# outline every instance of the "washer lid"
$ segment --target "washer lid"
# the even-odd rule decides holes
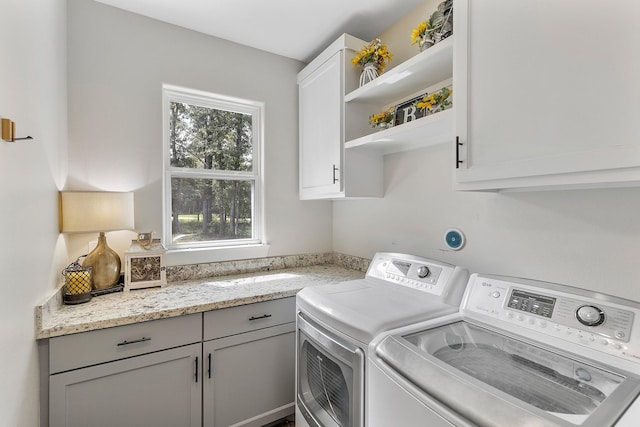
[[[513,425],[513,420],[517,418],[522,425],[553,426],[568,426],[575,425],[599,427],[612,424],[635,398],[640,390],[640,380],[634,375],[624,372],[614,373],[609,367],[599,367],[560,352],[547,349],[464,321],[449,324],[413,333],[387,336],[376,348],[376,355],[389,366],[427,393],[478,425]]]
[[[339,284],[305,288],[297,294],[297,303],[298,309],[331,327],[366,345],[378,334],[395,328],[442,316],[456,312],[458,307],[443,303],[438,297],[418,291],[397,286],[390,286],[381,281],[369,278],[340,283]]]

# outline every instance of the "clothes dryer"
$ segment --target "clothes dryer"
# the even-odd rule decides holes
[[[305,288],[297,294],[296,425],[304,427],[363,427],[366,420],[366,387],[367,375],[365,367],[369,343],[379,334],[387,330],[456,312],[468,278],[468,271],[463,268],[434,260],[405,254],[387,253],[377,253],[372,261],[364,279],[345,282],[339,284]]]

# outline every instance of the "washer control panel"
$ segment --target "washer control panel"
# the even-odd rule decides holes
[[[529,292],[517,289],[512,289],[510,297],[507,301],[507,307],[513,309],[539,315],[543,317],[551,318],[556,302],[556,298]]]
[[[634,322],[640,322],[640,304],[613,297],[596,298],[597,293],[590,297],[587,292],[564,286],[522,279],[509,280],[488,276],[472,275],[460,310],[482,320],[491,319],[490,323],[510,330],[509,324],[534,330],[545,335],[586,346],[640,363],[640,330],[640,326],[634,328]]]
[[[578,329],[587,332],[595,332],[600,335],[621,340],[627,342],[629,338],[634,316],[632,312],[608,306],[602,303],[562,296],[551,296],[555,294],[540,294],[527,291],[516,286],[510,287],[508,292],[509,296],[504,304],[506,309],[525,312],[540,317],[549,319],[566,326]]]

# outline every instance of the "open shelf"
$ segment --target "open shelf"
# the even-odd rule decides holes
[[[453,35],[384,73],[369,83],[352,91],[345,96],[345,102],[361,102],[383,104],[392,104],[425,88],[452,77],[453,49]]]
[[[349,141],[345,142],[345,149],[363,149],[377,152],[383,154],[388,154],[397,152],[406,151],[449,142],[453,140],[453,124],[454,110],[452,108],[444,111],[384,130],[380,131]]]

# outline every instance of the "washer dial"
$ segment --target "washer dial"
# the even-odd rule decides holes
[[[576,317],[579,322],[587,326],[597,326],[602,324],[605,320],[605,314],[602,310],[595,306],[585,305],[578,308],[576,312]]]

